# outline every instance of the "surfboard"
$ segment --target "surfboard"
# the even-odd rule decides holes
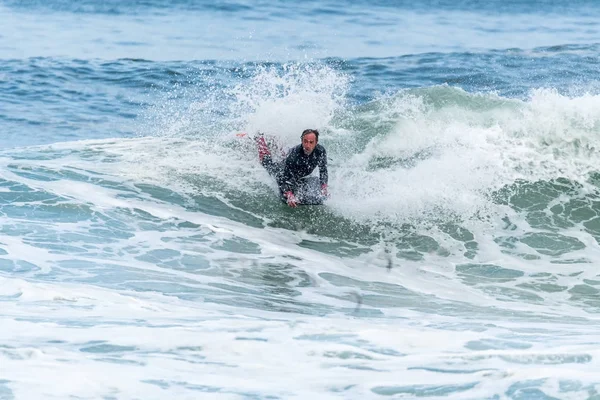
[[[320,182],[318,177],[314,176],[310,176],[303,179],[301,184],[297,188],[295,192],[295,196],[298,201],[298,205],[323,205],[326,199],[326,197],[322,195],[321,190]]]

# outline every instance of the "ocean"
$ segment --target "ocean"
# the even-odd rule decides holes
[[[600,6],[596,1],[500,0],[249,1],[137,0],[0,0],[0,399],[469,399],[600,399],[600,27]],[[257,150],[250,137],[260,130],[290,147],[300,143],[300,133],[307,128],[318,129],[329,158],[329,200],[322,206],[288,207],[279,201],[276,184],[258,162]]]

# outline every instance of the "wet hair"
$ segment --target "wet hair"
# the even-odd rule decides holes
[[[301,135],[301,139],[306,135],[311,133],[315,135],[317,142],[318,140],[319,134],[318,130],[314,129],[307,129],[303,131]]]

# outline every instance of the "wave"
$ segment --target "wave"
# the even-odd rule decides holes
[[[146,110],[145,137],[60,145],[83,160],[99,157],[97,171],[110,171],[167,203],[174,200],[191,211],[227,218],[244,225],[299,230],[329,240],[343,242],[347,252],[368,253],[373,245],[392,246],[401,259],[416,260],[429,256],[477,258],[486,239],[501,252],[526,259],[552,258],[560,262],[590,262],[590,257],[577,255],[582,245],[599,236],[600,228],[596,227],[599,154],[596,145],[600,127],[599,96],[590,94],[571,98],[552,89],[533,89],[527,99],[506,98],[494,93],[472,93],[446,85],[401,90],[359,105],[348,99],[352,80],[345,74],[322,64],[261,65],[249,71],[237,71],[250,76],[236,84],[220,87],[203,84],[194,93],[193,84],[165,93],[167,100]],[[278,202],[274,183],[258,162],[253,142],[238,138],[235,133],[260,131],[275,135],[287,147],[299,142],[299,132],[307,127],[318,128],[330,158],[331,199],[325,207],[289,211]],[[22,158],[21,149],[2,153],[15,160]]]
[[[458,88],[443,86],[404,90],[358,106],[347,101],[348,78],[325,66],[297,66],[284,69],[267,67],[243,83],[205,97],[204,102],[150,109],[162,114],[149,119],[156,123],[149,137],[127,140],[121,139],[89,144],[63,144],[68,148],[84,147],[72,154],[86,160],[97,157],[100,168],[122,177],[156,200],[168,203],[175,201],[186,210],[221,217],[243,225],[300,231],[340,244],[341,254],[364,254],[381,245],[403,260],[421,260],[430,256],[468,260],[481,259],[483,243],[495,247],[499,254],[509,254],[525,260],[548,259],[563,263],[587,263],[594,259],[577,253],[600,233],[596,223],[598,190],[597,179],[598,152],[594,146],[598,132],[597,95],[568,97],[551,90],[533,90],[527,100],[505,98],[492,93],[470,93]],[[236,132],[261,130],[276,135],[288,146],[296,143],[300,131],[307,126],[322,129],[321,141],[329,151],[332,198],[325,207],[290,211],[278,202],[274,183],[258,163],[253,143],[236,137]]]

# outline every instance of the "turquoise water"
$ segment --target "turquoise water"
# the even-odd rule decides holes
[[[600,226],[598,35],[599,6],[589,0],[560,5],[546,1],[302,2],[91,1],[0,1],[0,352],[0,399],[66,398],[119,399],[455,398],[460,399],[599,399],[598,357]],[[329,155],[331,197],[325,206],[291,209],[278,202],[276,187],[257,160],[254,143],[235,134],[260,130],[291,147],[305,127],[318,128]]]

